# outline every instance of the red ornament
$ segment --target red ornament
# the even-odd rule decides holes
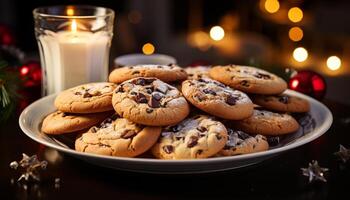
[[[39,62],[35,61],[32,61],[28,62],[19,68],[20,74],[24,83],[25,88],[26,87],[29,87],[40,86],[41,82],[42,76],[41,68]]]
[[[10,45],[14,44],[14,37],[11,31],[8,27],[4,25],[0,25],[0,45]]]
[[[209,66],[210,64],[208,61],[204,60],[198,60],[194,61],[187,66],[193,67],[202,66]]]
[[[299,71],[296,75],[291,78],[289,82],[289,88],[296,91],[300,92],[313,97],[319,100],[323,98],[326,92],[326,83],[323,77],[319,74],[315,72],[308,70],[302,70],[304,71]]]

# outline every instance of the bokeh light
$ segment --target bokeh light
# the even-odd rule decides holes
[[[266,0],[264,4],[265,10],[270,13],[275,13],[279,10],[280,6],[279,1],[277,0]]]
[[[293,57],[296,61],[300,62],[304,62],[308,57],[308,53],[306,49],[302,47],[300,47],[296,48],[293,52]]]
[[[74,8],[70,6],[70,7],[67,8],[66,13],[68,16],[73,16],[74,14]]]
[[[213,40],[218,41],[222,40],[224,38],[225,34],[224,29],[222,27],[218,26],[215,26],[211,28],[210,31],[210,36]]]
[[[289,37],[291,40],[295,42],[300,41],[303,37],[303,30],[301,28],[297,27],[292,27],[289,31]]]
[[[335,56],[330,56],[327,60],[327,66],[329,69],[333,71],[338,70],[341,66],[341,59],[339,57]]]
[[[288,15],[289,20],[295,23],[300,22],[303,18],[303,11],[298,7],[294,7],[290,9],[289,8]]]
[[[154,45],[150,43],[145,43],[147,44],[144,44],[142,48],[142,52],[146,55],[150,55],[154,53],[155,49]]]

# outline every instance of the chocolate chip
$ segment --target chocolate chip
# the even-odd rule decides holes
[[[62,117],[66,117],[67,115],[67,114],[63,112],[62,115]]]
[[[275,146],[279,144],[280,142],[280,138],[277,136],[273,137],[269,137],[268,136],[267,141],[270,146]]]
[[[160,92],[164,94],[166,94],[166,93],[168,90],[168,86],[164,84],[159,84],[155,89],[155,90]]]
[[[124,90],[123,85],[121,85],[117,88],[116,93],[123,92],[124,92]]]
[[[200,126],[196,128],[198,131],[202,132],[206,132],[207,130],[208,129],[202,126]]]
[[[170,131],[171,130],[174,132],[178,132],[180,129],[181,128],[177,125],[170,127]]]
[[[214,135],[216,136],[217,140],[221,140],[222,138],[222,136],[218,134]]]
[[[116,120],[119,116],[117,114],[113,114],[110,118],[112,120]]]
[[[198,94],[194,96],[197,100],[201,102],[205,100],[206,98],[207,97],[203,94],[198,93]]]
[[[175,64],[173,63],[169,63],[168,66],[173,66]]]
[[[89,93],[87,92],[86,92],[83,94],[83,98],[88,98],[93,96]]]
[[[268,80],[266,79],[271,79],[271,76],[267,74],[257,72],[257,73],[253,75],[258,78]]]
[[[137,95],[137,92],[133,91],[129,93],[132,95]]]
[[[198,151],[195,153],[199,155],[203,153],[203,150],[199,149],[200,150],[196,150]]]
[[[95,127],[93,127],[89,130],[93,133],[96,133],[97,132],[97,128]]]
[[[157,93],[153,93],[151,99],[150,97],[149,105],[150,107],[155,108],[159,108],[160,106],[160,101],[162,98],[162,96],[161,95]]]
[[[256,144],[253,144],[253,149],[257,148],[256,147]]]
[[[136,102],[141,103],[147,103],[147,99],[145,95],[141,93],[138,93],[136,96],[136,100],[135,98]]]
[[[201,78],[198,79],[199,82],[208,83],[207,81]]]
[[[183,69],[179,69],[181,70],[179,71],[184,73],[186,71]]]
[[[227,87],[225,85],[219,82],[215,81],[213,81],[214,84],[220,87]]]
[[[121,138],[126,139],[132,138],[132,137],[136,135],[136,132],[132,130],[129,130],[121,134]]]
[[[128,66],[129,69],[133,69],[135,67],[131,66]]]
[[[167,145],[163,146],[163,149],[165,153],[169,154],[173,152],[174,148],[172,145]]]
[[[289,97],[287,96],[281,96],[280,98],[279,96],[279,100],[278,98],[279,102],[286,104],[288,103],[289,99]]]
[[[141,72],[137,71],[134,71],[133,70],[132,75],[139,74]]]
[[[160,65],[158,65],[157,68],[164,68]]]
[[[150,84],[154,82],[156,79],[154,78],[146,78],[148,79],[144,79],[146,83],[146,84]]]
[[[141,78],[140,78],[136,80],[134,84],[144,86],[146,83],[145,79]]]
[[[227,95],[226,102],[228,105],[235,105],[237,100],[238,100],[237,97],[235,97],[231,95],[229,95],[228,97]]]
[[[216,95],[216,92],[210,89],[206,88],[202,91],[207,94]]]
[[[200,139],[196,136],[191,136],[187,145],[187,147],[191,148],[197,145],[198,143],[198,139]]]
[[[78,95],[82,95],[82,93],[80,92],[76,92],[73,94]]]
[[[150,89],[146,89],[146,91],[148,94],[152,94],[153,91]]]
[[[244,80],[240,82],[240,86],[241,85],[245,87],[249,87],[249,84],[247,80]]]
[[[150,108],[146,108],[146,112],[148,113],[152,113],[153,111],[154,110]]]

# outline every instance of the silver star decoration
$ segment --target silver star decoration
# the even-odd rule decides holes
[[[344,163],[346,163],[350,158],[350,149],[345,148],[344,146],[340,144],[339,147],[339,151],[334,153],[335,155],[339,157],[340,160]]]
[[[21,175],[17,180],[18,182],[22,180],[28,181],[27,182],[31,180],[40,181],[40,176],[38,172],[39,169],[46,169],[47,165],[47,161],[39,161],[36,155],[30,156],[30,157],[24,153],[22,153],[22,158],[19,162],[15,161],[11,162],[10,165],[11,168],[17,170],[19,166],[20,167],[23,168],[23,171]]]
[[[304,175],[309,177],[309,182],[320,180],[319,181],[327,182],[327,181],[324,176],[324,172],[326,172],[330,170],[327,168],[323,168],[318,165],[318,161],[314,160],[309,164],[308,168],[301,168],[303,176]]]

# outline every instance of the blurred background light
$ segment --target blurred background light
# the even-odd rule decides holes
[[[142,48],[142,52],[146,55],[150,55],[154,53],[155,49],[154,45],[150,43],[145,43],[147,44],[144,44]]]
[[[296,42],[302,40],[303,36],[303,30],[301,28],[297,27],[292,27],[289,31],[289,37],[292,41]]]
[[[213,40],[218,41],[222,40],[224,38],[225,34],[224,29],[222,27],[218,26],[215,26],[211,28],[210,31],[210,36]]]
[[[277,0],[266,0],[264,4],[265,10],[270,13],[275,13],[279,10],[280,6],[279,1]]]
[[[338,70],[341,66],[341,59],[339,57],[335,56],[330,56],[327,60],[327,66],[329,69],[333,71]]]
[[[303,18],[303,12],[300,8],[296,7],[291,8],[288,12],[288,16],[289,20],[295,23],[300,22]]]
[[[304,62],[308,57],[308,53],[306,49],[302,47],[300,47],[296,48],[293,52],[293,57],[296,61],[300,62]]]

